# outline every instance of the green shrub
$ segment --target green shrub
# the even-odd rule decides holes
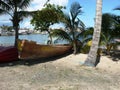
[[[80,52],[85,54],[89,53],[90,47],[89,45],[84,45],[86,46],[82,47]]]

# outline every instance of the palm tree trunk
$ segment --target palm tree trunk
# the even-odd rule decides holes
[[[77,54],[77,50],[78,52],[77,48],[77,44],[76,40],[73,40],[73,47],[74,51],[73,54]]]
[[[74,49],[73,54],[77,54],[77,44],[74,31],[73,30],[72,28],[72,32],[73,42],[73,51]]]
[[[93,67],[97,65],[96,63],[97,55],[98,47],[100,38],[101,28],[102,14],[102,0],[97,0],[96,5],[96,14],[95,23],[93,37],[92,41],[92,45],[89,52],[88,56],[84,64],[85,65],[89,66],[93,66]]]
[[[19,37],[18,38],[18,34],[19,26],[16,26],[14,30],[15,30],[15,47],[17,47],[18,46],[17,41]]]
[[[18,34],[19,26],[20,18],[18,16],[17,10],[17,6],[15,6],[15,8],[14,15],[12,20],[13,24],[13,27],[15,31],[15,47],[18,47],[17,41],[19,37]],[[17,5],[16,3],[15,5]]]
[[[12,22],[13,24],[13,28],[15,32],[15,41],[14,46],[17,47],[17,41],[19,37],[18,36],[19,24],[19,22],[17,21],[18,20],[13,18]]]

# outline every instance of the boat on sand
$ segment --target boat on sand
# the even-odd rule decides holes
[[[12,46],[5,47],[1,46],[0,47],[0,62],[7,62],[14,61],[18,60],[18,51],[16,47]]]
[[[72,46],[70,45],[44,45],[38,44],[35,42],[34,41],[22,40],[20,41],[19,39],[19,52],[20,50],[19,58],[22,59],[32,59],[43,58],[47,58],[57,56],[62,55],[72,50]]]

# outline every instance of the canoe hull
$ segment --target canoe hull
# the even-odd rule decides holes
[[[14,46],[11,46],[7,47],[0,47],[0,62],[7,62],[14,61],[18,60],[18,52],[17,48],[13,47]]]
[[[27,59],[42,58],[47,58],[57,56],[64,54],[68,52],[72,49],[72,46],[68,45],[42,45],[34,43],[32,43],[28,41],[26,42],[25,42],[22,48],[22,51],[20,53],[20,59]]]

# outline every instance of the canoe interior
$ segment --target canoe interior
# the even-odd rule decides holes
[[[28,59],[41,58],[45,58],[52,57],[64,54],[68,52],[72,49],[72,46],[70,45],[43,45],[37,44],[34,42],[28,41],[26,40],[21,43],[22,49],[20,46],[20,53],[19,58],[22,59]]]

